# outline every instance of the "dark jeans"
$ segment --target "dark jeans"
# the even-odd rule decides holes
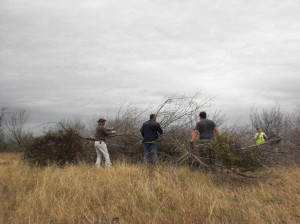
[[[144,162],[147,162],[148,160],[148,158],[149,150],[152,154],[152,158],[154,166],[155,165],[157,165],[158,161],[157,150],[157,146],[155,141],[154,141],[150,143],[144,143]]]

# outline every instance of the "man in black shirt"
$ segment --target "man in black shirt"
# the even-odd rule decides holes
[[[140,130],[141,133],[143,137],[144,149],[144,162],[147,162],[148,158],[148,152],[151,151],[153,160],[153,164],[156,165],[158,162],[157,149],[156,140],[157,140],[159,136],[158,134],[163,134],[163,130],[162,130],[160,125],[157,121],[156,123],[156,116],[155,114],[151,114],[150,116],[150,120],[144,122]]]

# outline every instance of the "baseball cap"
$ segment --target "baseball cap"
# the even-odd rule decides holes
[[[105,122],[107,120],[102,118],[101,118],[97,121],[100,122]]]

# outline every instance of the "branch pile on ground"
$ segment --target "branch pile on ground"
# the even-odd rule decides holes
[[[259,146],[242,147],[242,137],[237,135],[231,134],[221,135],[213,141],[205,144],[196,144],[192,148],[189,142],[194,126],[198,120],[197,114],[202,110],[206,110],[209,106],[210,100],[198,100],[198,93],[191,97],[170,97],[165,99],[156,111],[164,133],[158,140],[159,161],[179,166],[188,166],[194,169],[207,170],[225,169],[254,170],[263,166],[268,166],[279,165],[283,163],[283,158],[290,154],[285,152],[287,149],[276,139]],[[26,145],[25,158],[31,164],[37,164],[41,165],[54,164],[63,165],[67,163],[77,163],[80,161],[85,162],[94,163],[96,155],[94,145],[94,137],[85,137],[80,134],[81,125],[77,123],[77,128],[60,123],[60,129],[55,132],[49,132],[42,137],[36,138]],[[112,161],[123,160],[132,163],[141,163],[143,160],[143,150],[142,137],[140,133],[140,128],[143,122],[149,119],[149,110],[143,110],[130,106],[124,112],[120,111],[114,120],[109,121],[110,126],[113,126],[118,133],[107,139],[108,148]],[[286,159],[285,164],[292,160]],[[216,117],[212,120],[219,120]]]
[[[275,140],[271,141],[261,145],[257,145],[241,148],[238,140],[226,135],[221,135],[211,142],[203,144],[196,143],[192,148],[187,140],[190,138],[190,130],[176,127],[168,130],[164,133],[164,137],[158,141],[158,151],[160,161],[166,163],[178,166],[188,166],[194,169],[205,170],[228,169],[232,170],[237,168],[242,171],[253,170],[263,166],[267,166],[288,165],[291,160],[287,155],[294,155]],[[67,128],[54,132],[49,132],[43,136],[34,139],[27,143],[25,149],[24,158],[32,165],[37,164],[42,167],[49,164],[64,165],[70,163],[75,164],[79,162],[83,162],[94,163],[96,155],[93,143],[92,138],[83,137],[78,134],[72,129]],[[112,161],[123,160],[132,163],[139,163],[143,161],[143,147],[139,130],[116,135],[109,138],[107,143]],[[297,147],[293,150],[297,153]],[[290,145],[289,149],[293,148]]]
[[[289,140],[283,140],[279,138],[274,138],[261,145],[254,145],[243,148],[242,147],[242,151],[251,151],[253,157],[257,158],[261,166],[265,167],[276,166],[286,166],[299,164],[300,160],[300,148],[291,141]]]

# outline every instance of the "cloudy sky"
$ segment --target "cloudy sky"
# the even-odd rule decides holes
[[[230,120],[248,116],[249,108],[253,105],[274,105],[275,101],[288,110],[293,110],[300,102],[300,0],[250,0],[129,0],[53,0],[49,1],[35,0],[0,0],[0,106],[10,108],[22,108],[30,112],[31,123],[40,123],[76,117],[85,119],[97,115],[112,114],[124,103],[131,102],[137,105],[158,105],[166,95],[192,95],[200,89],[203,97],[214,97],[214,109],[223,111]]]

